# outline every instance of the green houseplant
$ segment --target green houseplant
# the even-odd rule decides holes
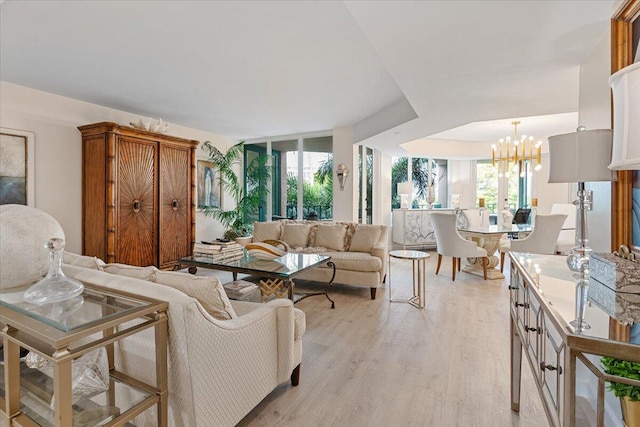
[[[640,386],[637,386],[610,381],[607,389],[612,391],[616,397],[620,398],[623,416],[626,426],[640,426]],[[631,362],[609,357],[604,357],[600,360],[606,374],[607,374],[640,381],[640,362]]]
[[[266,183],[271,175],[271,168],[269,164],[269,156],[260,156],[253,159],[244,166],[244,186],[238,175],[238,171],[242,163],[244,152],[244,140],[229,148],[224,154],[209,141],[205,141],[202,148],[208,153],[208,160],[216,166],[220,172],[220,176],[223,191],[231,196],[236,205],[229,210],[222,207],[203,207],[204,214],[218,220],[226,229],[223,238],[233,240],[239,237],[245,237],[251,235],[253,222],[258,219],[260,206],[269,193]]]

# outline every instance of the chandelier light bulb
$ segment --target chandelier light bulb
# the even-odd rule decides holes
[[[509,136],[499,139],[500,146],[498,151],[496,144],[492,144],[492,165],[498,168],[498,177],[509,177],[510,170],[516,176],[524,177],[531,174],[533,170],[537,171],[541,169],[541,151],[542,141],[538,140],[534,145],[534,137],[530,135],[518,135],[518,129],[519,121],[513,121],[514,131],[513,136]],[[502,142],[507,142],[503,150]],[[513,141],[513,146],[510,145]]]

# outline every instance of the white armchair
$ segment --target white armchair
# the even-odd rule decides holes
[[[556,253],[568,255],[573,247],[577,245],[575,243],[576,221],[576,206],[569,203],[554,203],[551,208],[550,214],[563,214],[567,216],[557,239],[555,250]]]
[[[461,258],[481,258],[485,281],[487,278],[487,263],[488,265],[487,251],[483,248],[478,247],[476,242],[464,239],[457,230],[457,220],[456,215],[445,213],[437,213],[435,212],[430,215],[436,239],[438,258],[436,272],[438,275],[441,264],[442,256],[450,256],[453,258],[452,269],[452,280],[455,281],[456,269],[459,271]]]
[[[533,230],[526,238],[508,241],[501,244],[500,249],[500,267],[501,273],[504,269],[505,254],[510,251],[525,252],[539,254],[555,254],[556,243],[560,232],[567,215],[555,214],[553,215],[537,215]]]
[[[479,209],[466,209],[462,211],[462,212],[467,222],[467,227],[481,227],[482,223],[481,210]],[[488,224],[488,217],[486,220]],[[488,215],[488,212],[485,213]]]
[[[264,304],[236,301],[231,301],[237,317],[230,320],[219,320],[210,315],[197,300],[173,288],[146,281],[70,265],[62,264],[66,275],[85,282],[168,301],[169,339],[168,359],[169,425],[177,427],[234,426],[275,388],[291,379],[292,385],[298,384],[302,354],[302,336],[305,331],[305,314],[294,307],[290,300],[278,299]],[[155,370],[148,368],[153,360],[154,331],[148,330],[128,338],[117,344],[115,351],[116,366],[125,372],[134,371],[141,379],[153,384],[155,380]],[[157,425],[155,410],[148,410],[136,418],[136,425],[148,426]]]

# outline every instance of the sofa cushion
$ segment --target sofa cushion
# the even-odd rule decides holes
[[[319,224],[317,227],[314,246],[340,251],[344,250],[346,226],[341,224],[335,224],[329,225]]]
[[[66,264],[75,266],[82,267],[94,270],[103,270],[103,267],[106,265],[104,261],[96,257],[80,255],[73,253],[64,251],[63,254],[63,263]]]
[[[331,260],[339,270],[346,270],[366,272],[375,272],[382,269],[382,260],[368,253],[358,252],[327,252],[322,254],[331,256]]]
[[[261,242],[265,240],[280,240],[282,232],[282,226],[281,222],[254,222],[253,235],[254,241]]]
[[[220,281],[217,276],[196,276],[179,272],[157,271],[155,275],[155,283],[177,289],[191,297],[197,299],[206,311],[214,317],[220,320],[227,320],[237,318],[237,317]]]
[[[153,281],[154,276],[157,270],[158,269],[152,266],[146,267],[140,267],[117,263],[111,263],[103,266],[103,271],[112,274],[120,275],[148,281]]]
[[[355,229],[355,232],[351,240],[349,251],[356,252],[370,252],[379,239],[382,231],[380,226],[376,225],[358,224]]]
[[[285,224],[283,234],[281,240],[285,241],[290,246],[293,248],[300,247],[306,247],[308,243],[308,239],[312,226],[311,224]]]

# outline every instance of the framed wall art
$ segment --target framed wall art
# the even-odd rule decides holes
[[[35,206],[35,189],[34,174],[35,170],[34,153],[35,134],[33,132],[4,128],[0,128],[0,204],[19,204],[31,206]]]
[[[202,160],[197,160],[197,208],[199,209],[215,207],[221,207],[221,184],[219,171],[213,162]]]

